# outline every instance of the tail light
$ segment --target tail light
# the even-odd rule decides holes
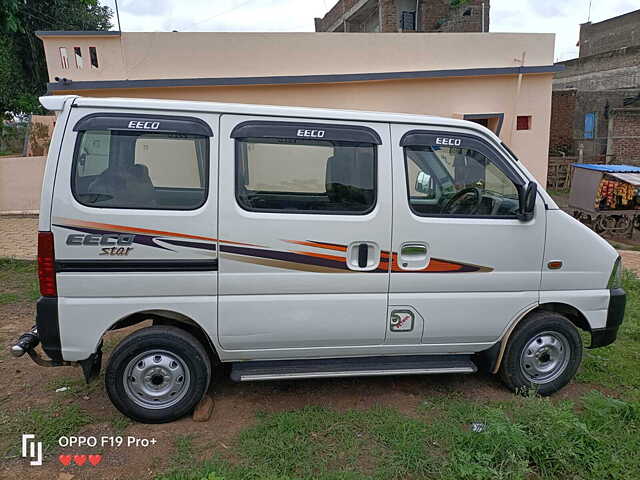
[[[57,296],[54,247],[54,240],[52,232],[38,232],[38,273],[40,290],[41,296]]]

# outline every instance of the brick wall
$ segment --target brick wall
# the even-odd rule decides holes
[[[339,0],[323,18],[315,18],[315,28],[316,32],[321,32],[326,31],[338,21],[343,16],[344,12],[347,12],[357,4],[361,0]]]
[[[613,134],[612,138],[613,148],[613,152],[615,156],[615,163],[622,164],[631,164],[640,165],[640,108],[634,109],[622,109],[615,112],[613,123]]]
[[[489,31],[489,12],[490,0],[468,0],[457,6],[452,5],[452,0],[419,0],[418,26],[420,32],[480,32],[482,27],[482,3],[485,3],[485,31]],[[315,19],[315,28],[317,32],[326,31],[342,19],[343,15],[358,4],[360,0],[339,0],[324,17]],[[378,0],[381,23],[380,32],[398,32],[400,25],[398,0]],[[415,1],[411,1],[411,6],[415,9]],[[338,27],[337,31],[342,31],[342,27]]]
[[[564,91],[553,91],[552,98],[551,118],[550,139],[550,152],[563,152],[566,154],[573,154],[575,149],[574,146],[574,122],[576,110],[576,90],[568,90]]]
[[[580,51],[579,56],[584,57],[630,46],[636,46],[640,45],[640,9],[632,12],[597,23],[585,23],[580,26]]]
[[[482,0],[474,0],[453,10],[445,22],[441,26],[440,31],[445,32],[482,32]],[[485,31],[489,31],[489,2],[485,2]]]
[[[576,88],[582,90],[596,90],[630,88],[640,88],[640,45],[599,54],[584,58],[579,58],[557,63],[565,67],[563,71],[558,72],[554,75],[553,88],[558,89]]]

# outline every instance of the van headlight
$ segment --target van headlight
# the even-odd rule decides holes
[[[615,262],[613,269],[608,282],[607,288],[611,289],[622,288],[622,269],[623,271],[622,262],[622,258],[619,256]]]

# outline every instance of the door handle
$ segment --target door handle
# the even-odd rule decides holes
[[[400,249],[399,264],[400,268],[407,270],[422,270],[428,265],[430,258],[427,244],[419,242],[408,242],[403,244],[402,244]]]
[[[347,249],[346,262],[349,269],[357,271],[369,271],[374,270],[378,267],[380,260],[380,249],[376,243],[367,241],[358,241],[350,244]]]
[[[367,264],[368,250],[368,245],[364,243],[361,243],[358,247],[358,264],[359,268],[366,268]]]

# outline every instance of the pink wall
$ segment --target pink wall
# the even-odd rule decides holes
[[[37,211],[39,209],[41,189],[46,157],[0,157],[0,213]]]

